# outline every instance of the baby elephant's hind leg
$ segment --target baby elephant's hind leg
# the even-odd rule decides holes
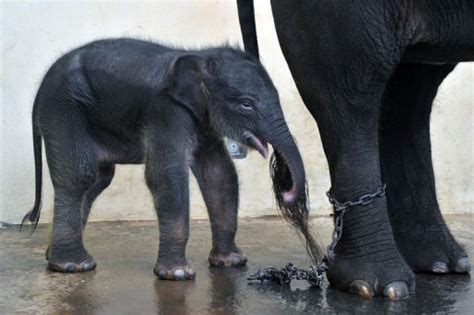
[[[54,214],[50,242],[46,255],[49,262],[49,268],[54,271],[65,272],[82,272],[94,269],[97,265],[84,247],[82,238],[83,222],[81,207],[86,193],[94,184],[97,178],[98,168],[97,155],[92,141],[88,136],[80,119],[76,118],[74,122],[56,121],[55,125],[45,129],[44,133],[45,145],[48,163],[54,188]]]
[[[224,267],[239,266],[244,266],[247,261],[247,256],[235,245],[235,238],[237,226],[238,202],[239,198],[238,179],[234,165],[225,148],[223,141],[219,139],[209,139],[202,144],[195,155],[195,161],[192,169],[196,177],[203,195],[208,211],[211,223],[213,245],[209,257],[209,261],[211,265]]]
[[[98,170],[98,177],[96,181],[92,187],[88,190],[83,200],[82,205],[82,214],[83,228],[85,228],[93,203],[103,190],[107,188],[110,184],[112,180],[115,173],[115,164],[111,163],[102,163]]]

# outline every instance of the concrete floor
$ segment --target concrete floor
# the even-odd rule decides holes
[[[413,313],[456,312],[469,314],[474,310],[474,287],[468,275],[433,276],[429,275],[417,275],[417,292],[407,299],[399,301],[391,301],[384,299],[363,300],[358,297],[329,288],[327,282],[322,289],[310,289],[306,283],[301,281],[294,282],[290,288],[270,284],[248,283],[246,277],[260,266],[274,265],[283,266],[289,261],[306,268],[305,252],[294,233],[281,219],[263,219],[241,220],[238,236],[238,245],[249,257],[248,267],[241,269],[221,269],[208,267],[207,258],[210,247],[210,229],[207,221],[193,221],[187,255],[193,262],[198,275],[194,281],[182,282],[159,281],[152,273],[157,251],[157,235],[156,222],[91,223],[86,230],[85,245],[99,264],[95,271],[82,274],[60,274],[47,271],[44,253],[47,242],[48,226],[40,226],[31,238],[25,233],[19,233],[17,227],[0,228],[0,314],[18,313],[47,314],[59,313],[76,314],[146,314],[150,313],[171,314],[283,314],[299,312],[316,313],[392,312]],[[446,219],[460,242],[465,244],[471,259],[474,255],[474,216],[446,216]],[[314,223],[325,244],[328,243],[332,223],[330,218],[316,218]]]

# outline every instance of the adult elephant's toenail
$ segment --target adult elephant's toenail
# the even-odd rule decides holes
[[[454,271],[457,273],[469,273],[470,271],[470,265],[469,258],[467,257],[461,257],[457,262]]]
[[[360,295],[363,298],[367,299],[371,299],[374,295],[374,291],[372,287],[367,282],[360,280],[356,280],[351,283],[351,284],[349,289],[351,293]]]
[[[173,272],[173,276],[175,280],[184,280],[185,278],[185,271],[182,269],[177,269]]]
[[[438,273],[442,274],[450,272],[449,271],[447,264],[443,262],[439,261],[432,263],[431,271],[434,273]]]
[[[406,283],[401,281],[396,281],[391,283],[386,286],[382,294],[392,300],[396,300],[408,297],[409,293],[409,291]]]

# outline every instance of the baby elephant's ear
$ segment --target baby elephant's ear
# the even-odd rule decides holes
[[[206,81],[210,76],[210,61],[206,58],[194,55],[185,55],[176,60],[170,74],[168,89],[169,94],[178,102],[183,105],[193,113],[198,119],[202,119],[206,113],[208,100],[209,100],[209,92],[206,86]]]

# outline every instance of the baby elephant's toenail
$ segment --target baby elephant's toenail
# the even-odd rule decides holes
[[[246,264],[247,260],[248,259],[244,256],[236,256],[232,258],[232,265],[235,266],[244,266]]]
[[[185,271],[182,269],[178,269],[174,271],[173,275],[175,280],[184,280],[185,278]]]
[[[88,262],[85,262],[82,266],[82,270],[84,271],[88,271],[92,269],[92,263]]]
[[[459,259],[455,267],[455,272],[458,273],[469,273],[470,271],[470,265],[469,258],[467,257],[463,257]]]
[[[167,272],[164,270],[159,270],[158,273],[158,277],[161,279],[165,279],[167,275]]]
[[[68,272],[72,273],[76,271],[76,266],[74,264],[70,264],[66,266],[66,272]]]

